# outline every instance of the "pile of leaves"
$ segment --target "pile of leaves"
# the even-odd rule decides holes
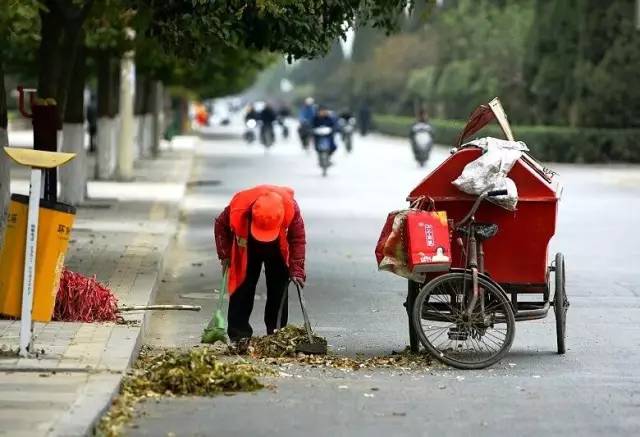
[[[291,357],[297,356],[296,348],[299,344],[309,342],[308,337],[304,328],[292,325],[288,325],[273,334],[259,337],[252,337],[249,344],[249,353],[255,358],[268,358]],[[313,343],[320,343],[327,345],[327,339],[313,335]]]
[[[97,281],[95,277],[88,277],[71,271],[65,268],[62,272],[54,309],[53,320],[73,322],[105,322],[116,321],[118,317],[117,310],[117,298],[109,288]]]
[[[157,398],[161,396],[174,396],[187,395],[208,396],[226,392],[253,391],[264,387],[257,377],[271,373],[262,367],[242,361],[221,361],[215,352],[206,347],[192,349],[185,351],[172,350],[158,351],[143,349],[132,373],[124,379],[119,396],[114,400],[110,409],[102,418],[98,426],[97,434],[104,436],[118,436],[123,427],[133,416],[136,403],[147,398]]]
[[[280,366],[294,364],[310,366],[316,368],[337,369],[349,371],[380,369],[421,370],[433,365],[434,361],[426,352],[412,353],[408,348],[401,352],[394,352],[389,355],[379,356],[367,356],[359,355],[352,357],[329,354],[325,356],[299,354],[293,357],[281,357],[261,358],[260,360],[263,364]]]

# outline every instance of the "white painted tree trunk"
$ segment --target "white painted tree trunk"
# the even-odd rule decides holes
[[[62,144],[62,151],[76,154],[75,158],[67,164],[59,168],[59,173],[61,189],[60,199],[62,202],[76,206],[84,201],[86,192],[87,174],[87,165],[85,147],[85,131],[83,123],[64,123],[63,127]]]
[[[99,117],[97,121],[97,136],[96,140],[97,152],[97,178],[103,180],[112,179],[114,175],[116,167],[116,122],[115,118],[105,117]]]
[[[1,148],[8,146],[8,133],[6,129],[0,127],[0,206],[0,248],[3,243],[4,230],[6,225],[6,215],[9,204],[10,196],[10,165],[9,158]]]
[[[162,127],[163,93],[163,86],[161,81],[156,81],[153,83],[154,89],[153,96],[154,98],[152,114],[152,125],[151,129],[152,133],[151,142],[151,152],[154,157],[159,155]]]
[[[152,144],[153,122],[153,113],[147,113],[142,116],[142,154],[142,158],[148,158],[152,156]]]
[[[140,130],[140,118],[138,115],[134,115],[133,120],[133,125],[132,130],[134,135],[133,146],[133,151],[134,161],[137,161],[141,156]]]
[[[117,159],[118,165],[118,178],[122,180],[131,180],[133,177],[134,145],[133,112],[133,91],[135,86],[133,56],[133,52],[128,52],[123,57],[121,61],[121,71],[119,109],[119,113],[121,122],[118,131],[118,155]]]

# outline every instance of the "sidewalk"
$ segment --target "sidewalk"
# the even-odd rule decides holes
[[[18,348],[19,321],[0,321],[0,436],[83,435],[90,431],[118,389],[122,376],[138,352],[148,313],[126,313],[127,324],[36,323],[34,345],[39,354],[38,358],[22,359],[4,352]],[[117,293],[121,305],[147,304],[152,300],[163,271],[163,259],[173,239],[179,219],[179,208],[190,173],[195,139],[191,137],[177,137],[173,143],[173,149],[164,151],[158,160],[143,160],[136,163],[135,180],[127,183],[94,181],[89,183],[88,189],[91,199],[79,208],[65,264],[71,270],[88,275],[95,275]],[[12,192],[25,192],[28,188],[24,172],[12,170]]]

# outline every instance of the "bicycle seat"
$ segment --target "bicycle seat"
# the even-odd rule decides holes
[[[478,240],[483,241],[487,240],[493,237],[497,234],[499,228],[497,224],[485,223],[473,223],[473,231],[475,236]],[[467,236],[467,228],[465,227],[459,230],[463,235]]]

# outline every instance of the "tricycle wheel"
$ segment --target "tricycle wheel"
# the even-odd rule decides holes
[[[414,304],[412,314],[412,322],[421,342],[433,357],[451,366],[462,369],[478,369],[487,367],[499,361],[509,350],[513,341],[515,330],[515,319],[511,304],[505,293],[496,285],[485,278],[478,277],[479,287],[482,292],[483,299],[478,299],[474,308],[469,312],[467,307],[472,287],[472,275],[468,272],[456,272],[442,275],[430,281],[422,288]]]
[[[555,259],[555,291],[553,304],[556,322],[557,345],[558,353],[563,355],[566,351],[565,341],[566,335],[566,316],[569,305],[569,302],[566,294],[565,277],[565,263],[563,253],[557,253]]]

